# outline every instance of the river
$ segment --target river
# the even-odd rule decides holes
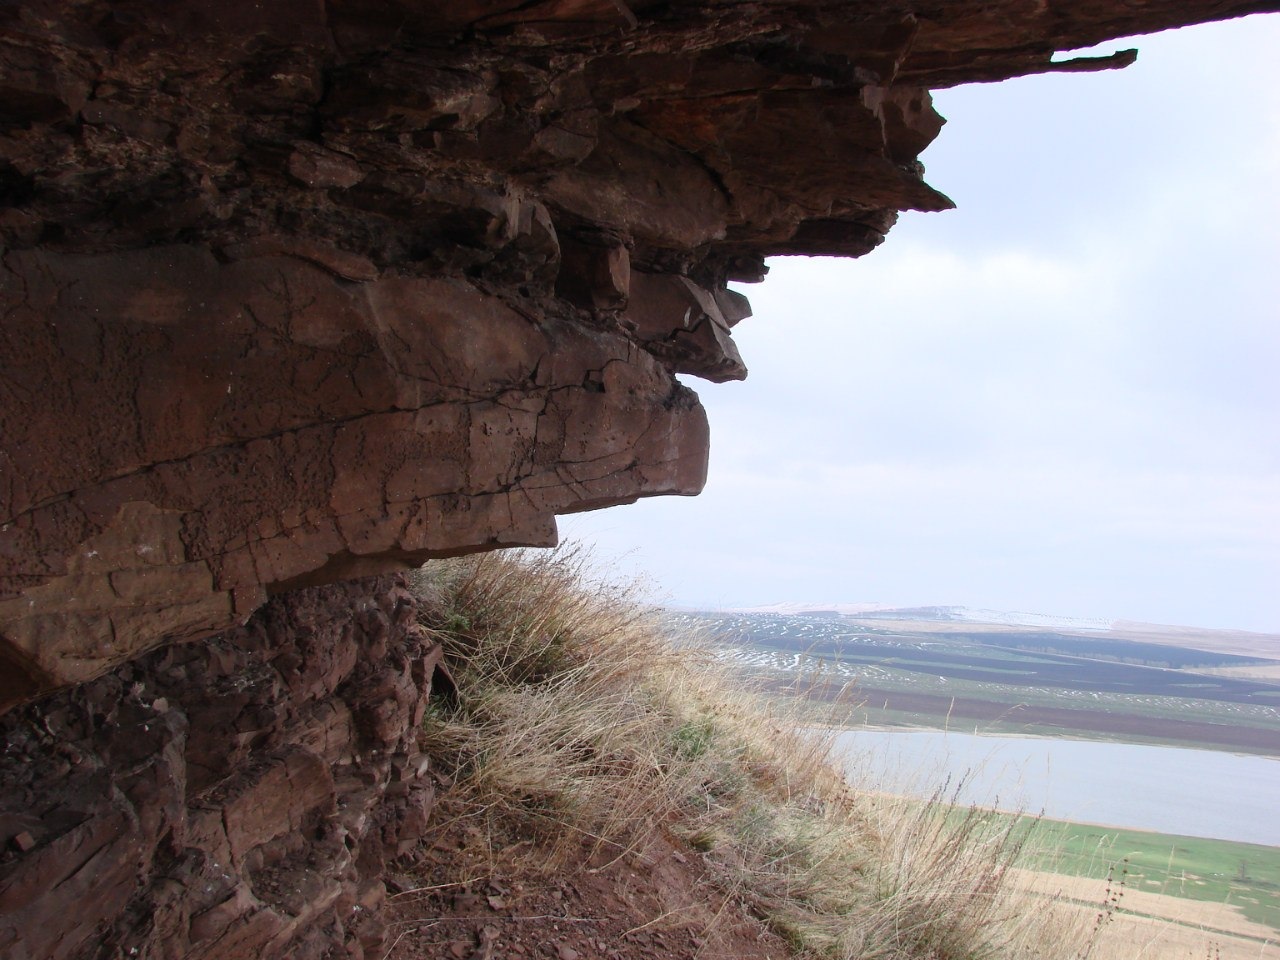
[[[949,776],[952,784],[965,779],[957,802],[1044,814],[1047,818],[1268,845],[1280,847],[1280,759],[1205,750],[1080,740],[990,736],[934,731],[851,730],[836,735],[839,749],[847,755],[851,782],[858,786],[927,798]]]

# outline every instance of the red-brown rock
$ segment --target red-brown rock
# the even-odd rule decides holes
[[[201,644],[170,646],[39,704],[9,712],[0,722],[7,749],[0,756],[0,953],[17,959],[90,957],[103,948],[123,955],[235,957],[300,955],[309,938],[322,949],[377,933],[362,929],[356,903],[376,905],[384,861],[412,854],[427,821],[435,791],[416,736],[440,656],[416,625],[416,601],[391,577],[296,592],[267,604],[246,626]],[[383,718],[381,723],[352,723],[353,716]]]
[[[1119,8],[1096,0],[1053,11],[1016,3],[891,4],[853,8],[805,0],[763,5],[602,0],[475,0],[447,4],[362,0],[285,7],[242,0],[67,4],[41,0],[0,13],[0,251],[0,343],[5,387],[0,408],[0,709],[96,676],[159,645],[235,627],[276,591],[403,567],[434,555],[555,540],[555,515],[660,494],[696,494],[704,480],[708,430],[696,398],[673,378],[678,371],[723,381],[746,375],[728,330],[751,310],[729,279],[759,279],[768,254],[862,255],[877,246],[901,209],[945,210],[951,201],[924,183],[916,157],[941,128],[926,87],[1029,73],[1122,66],[1129,54],[1054,64],[1053,53],[1116,36],[1269,8],[1256,0],[1146,0]]]

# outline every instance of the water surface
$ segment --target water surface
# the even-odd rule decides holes
[[[1175,834],[1280,846],[1280,761],[1272,758],[1184,748],[1078,740],[974,735],[954,732],[859,730],[838,733],[839,748],[847,754],[852,783],[925,798],[950,776],[953,785],[966,777],[958,802],[1038,813],[1053,819],[1092,823]]]

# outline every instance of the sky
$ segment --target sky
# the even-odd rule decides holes
[[[941,604],[1052,615],[1280,632],[1280,56],[1280,14],[1104,44],[1103,52],[1137,45],[1139,61],[1124,71],[1032,77],[938,91],[934,105],[950,122],[922,156],[929,182],[957,202],[957,211],[903,215],[880,249],[861,259],[775,258],[765,283],[742,287],[755,311],[733,331],[750,373],[746,382],[715,385],[689,379],[707,408],[712,434],[708,484],[699,498],[660,498],[560,520],[562,538],[590,545],[598,561],[643,579],[658,602],[701,608],[750,606],[778,602]]]

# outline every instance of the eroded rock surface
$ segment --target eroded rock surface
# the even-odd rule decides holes
[[[1252,0],[1038,3],[628,2],[621,0],[333,0],[300,3],[183,0],[40,0],[0,5],[0,348],[3,352],[0,434],[0,708],[94,677],[158,645],[234,627],[279,590],[393,569],[441,554],[555,540],[555,515],[702,488],[708,444],[704,412],[676,372],[719,381],[746,376],[729,329],[751,311],[728,281],[759,281],[772,254],[862,255],[877,246],[901,209],[943,211],[951,202],[924,182],[916,156],[941,129],[928,87],[1052,70],[1099,69],[1126,64],[1131,54],[1053,62],[1055,51],[1197,20],[1275,8]]]
[[[206,634],[242,620],[274,592],[478,547],[554,541],[553,514],[664,492],[696,492],[703,480],[707,442],[705,420],[694,396],[633,341],[554,316],[534,319],[459,278],[397,276],[366,283],[343,282],[309,259],[270,254],[223,262],[205,247],[170,245],[107,255],[11,251],[6,260],[22,296],[10,305],[7,346],[39,403],[6,426],[7,449],[17,462],[44,466],[10,476],[9,595],[0,601],[6,636],[30,671],[52,683],[82,682],[168,638]]]
[[[198,644],[172,645],[37,705],[10,711],[0,722],[6,747],[0,758],[0,954],[11,960],[87,957],[211,958],[343,955],[380,957],[383,931],[376,915],[385,893],[384,865],[414,856],[437,789],[415,734],[433,689],[448,697],[452,684],[440,663],[440,650],[416,623],[417,601],[393,576],[298,591],[266,605],[243,627]]]

